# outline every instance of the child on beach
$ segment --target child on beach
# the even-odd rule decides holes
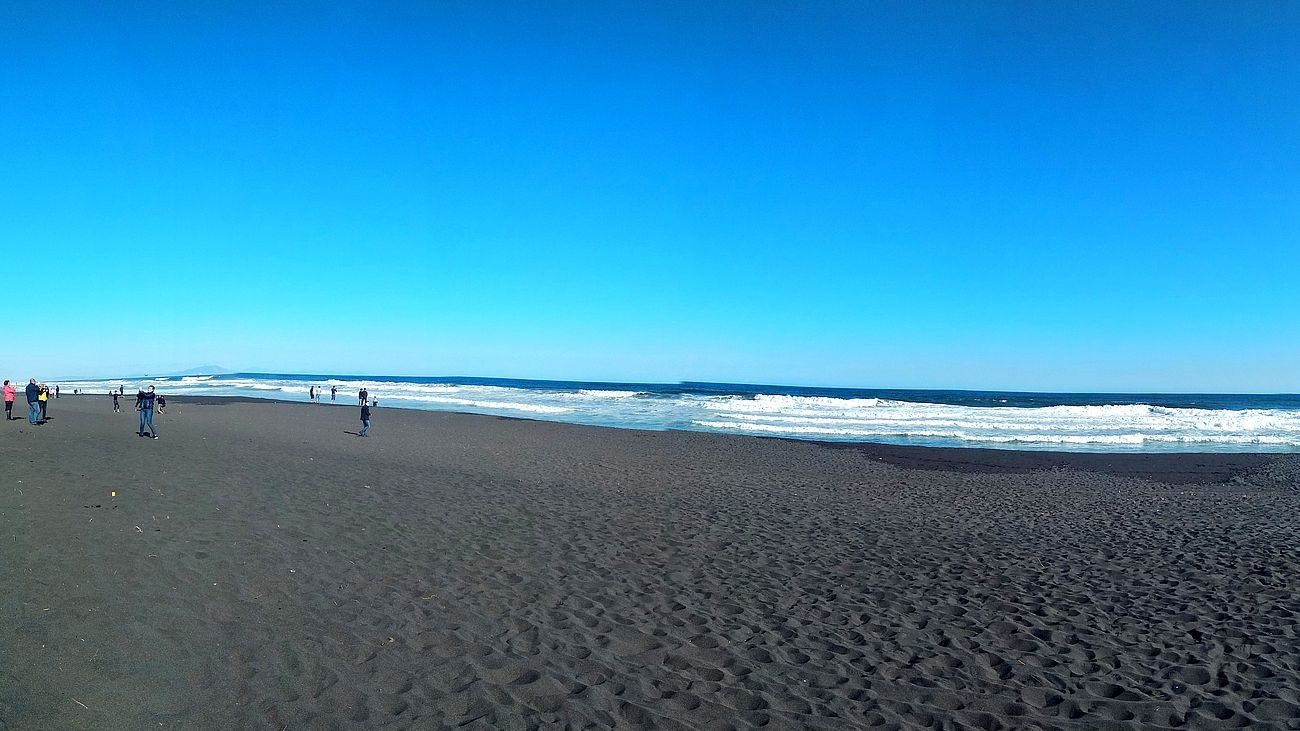
[[[5,417],[7,421],[12,419],[12,409],[16,391],[7,378],[3,383],[3,394],[5,405]]]
[[[362,425],[358,436],[367,437],[370,426],[370,405],[363,403],[361,407],[360,418]]]
[[[111,391],[110,393],[112,397],[113,405],[113,409],[114,413],[120,413],[119,394],[117,391]]]
[[[38,398],[37,396],[39,407],[39,420],[43,421],[47,420],[47,407],[49,396],[49,390],[43,383],[39,387]]]
[[[161,414],[165,413],[164,409],[166,404],[165,397],[159,395],[157,398],[157,413]]]

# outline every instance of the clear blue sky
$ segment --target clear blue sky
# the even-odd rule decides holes
[[[602,3],[15,3],[0,5],[0,242],[9,260],[5,376],[147,373],[211,363],[244,370],[647,380],[713,380],[823,385],[1091,390],[1300,391],[1300,3],[1290,2]]]

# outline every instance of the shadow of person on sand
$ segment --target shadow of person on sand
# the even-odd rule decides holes
[[[362,436],[357,432],[349,431],[344,429],[344,433],[347,434],[355,436]]]

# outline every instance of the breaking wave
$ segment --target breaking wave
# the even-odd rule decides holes
[[[160,391],[169,395],[247,396],[289,401],[306,401],[311,387],[317,387],[324,405],[353,406],[362,387],[383,406],[460,411],[642,429],[687,429],[824,440],[865,441],[929,445],[1115,451],[1300,451],[1300,405],[1284,408],[1212,408],[1167,406],[1143,403],[1093,404],[1051,403],[1052,394],[1022,395],[1019,405],[1008,405],[1008,398],[997,395],[984,398],[980,405],[915,401],[892,398],[758,393],[719,393],[717,388],[563,385],[512,381],[462,383],[432,379],[415,380],[237,374],[153,379]],[[62,389],[104,393],[120,384],[116,379],[62,383]]]

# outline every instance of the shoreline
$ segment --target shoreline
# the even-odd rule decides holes
[[[1226,482],[1266,467],[1274,461],[1300,452],[1258,451],[1207,452],[1065,451],[1031,449],[906,445],[866,441],[850,442],[701,430],[668,429],[660,430],[585,424],[523,416],[509,416],[440,409],[415,409],[396,406],[380,406],[383,410],[464,416],[646,433],[675,432],[820,445],[827,448],[856,450],[887,463],[906,468],[1004,473],[1025,473],[1053,469],[1074,469],[1182,484],[1208,484]],[[196,405],[253,404],[263,403],[314,406],[311,402],[241,396],[168,396],[169,403],[186,403]],[[340,402],[333,405],[357,406]],[[74,394],[78,399],[88,394]]]
[[[1097,406],[1086,394],[1021,394],[1020,401],[992,403],[986,394],[972,400],[889,401],[890,408],[874,409],[875,397],[865,402],[741,392],[732,394],[637,393],[634,399],[608,399],[606,391],[550,392],[493,384],[506,391],[459,392],[479,386],[436,384],[439,396],[428,395],[421,384],[389,384],[395,391],[381,389],[382,407],[432,411],[453,411],[624,428],[660,430],[674,429],[841,444],[878,444],[1054,454],[1299,454],[1300,395],[1178,395],[1167,408],[1123,399]],[[264,389],[240,380],[228,396],[213,396],[206,385],[182,397],[307,403],[305,381],[270,381]],[[349,405],[354,401],[347,390],[339,402],[319,401],[326,405]],[[1263,423],[1253,418],[1256,409],[1268,410]]]

